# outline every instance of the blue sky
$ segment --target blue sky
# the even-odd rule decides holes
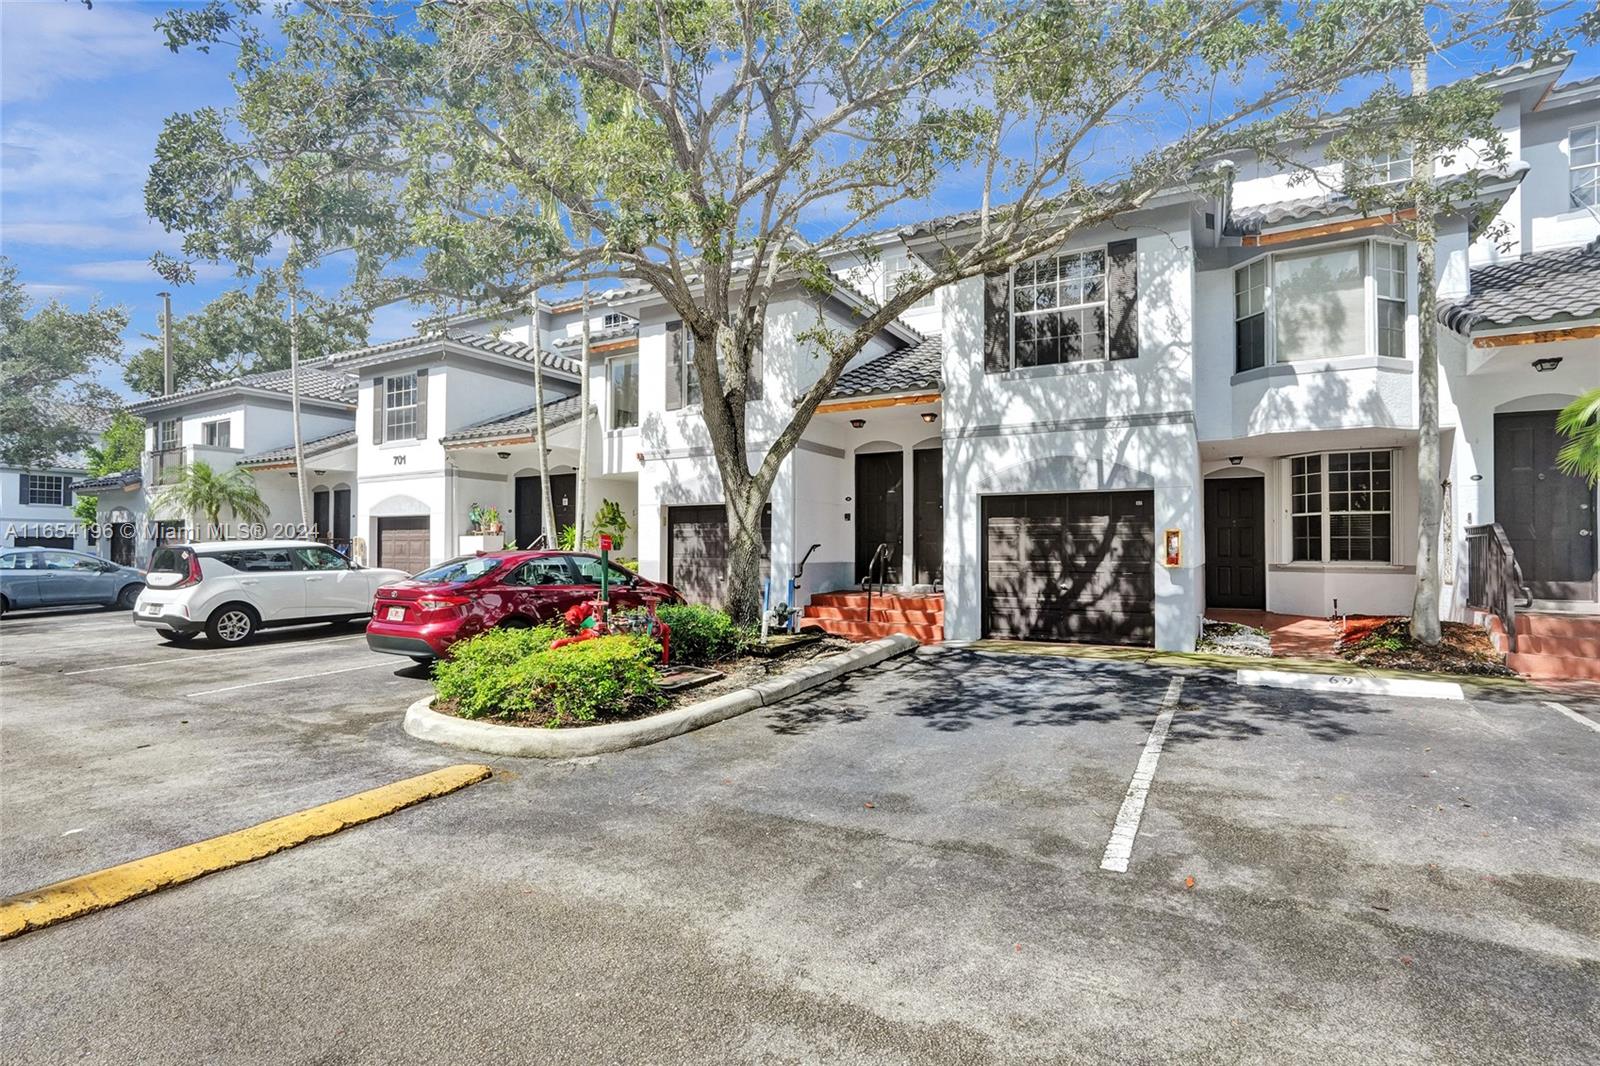
[[[77,2],[0,0],[0,250],[18,266],[22,278],[37,301],[56,299],[80,309],[94,301],[125,306],[131,319],[125,340],[131,351],[143,345],[140,334],[157,331],[163,282],[147,266],[153,251],[177,252],[179,241],[145,218],[142,192],[145,175],[162,122],[171,113],[230,103],[232,57],[225,48],[210,54],[168,52],[152,22],[170,3],[97,0],[92,10]],[[239,283],[224,267],[201,267],[197,283],[174,288],[174,315],[195,311],[220,292]],[[392,306],[376,313],[371,340],[381,341],[409,334],[417,310]],[[1494,57],[1476,56],[1460,70],[1439,69],[1436,79],[1442,82],[1494,63]],[[1580,56],[1566,75],[1570,79],[1600,72],[1600,56]],[[917,205],[916,214],[937,214],[971,204]],[[120,368],[108,368],[104,382],[123,392]],[[944,191],[958,196],[964,184],[957,178]]]

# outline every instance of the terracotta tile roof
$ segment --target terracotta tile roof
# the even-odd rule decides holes
[[[1575,320],[1600,316],[1600,239],[1585,246],[1536,254],[1518,260],[1480,267],[1470,271],[1471,294],[1463,299],[1439,306],[1439,322],[1464,336],[1481,327],[1494,328]]]
[[[328,359],[331,365],[354,365],[380,361],[381,357],[397,356],[409,349],[423,351],[447,343],[496,355],[509,357],[531,364],[536,356],[549,368],[576,377],[579,373],[578,365],[571,360],[553,353],[540,351],[532,346],[472,333],[456,333],[422,334],[334,354]]]
[[[883,394],[942,391],[942,353],[940,337],[933,337],[916,344],[881,356],[846,371],[830,393],[830,397],[852,397]]]
[[[535,434],[537,428],[536,407],[529,407],[468,426],[442,437],[445,444],[472,442]],[[575,395],[547,402],[544,406],[545,427],[547,431],[577,419],[581,410],[580,397]],[[591,402],[591,412],[596,409]]]
[[[302,443],[304,454],[308,457],[324,454],[356,443],[356,431],[352,428]],[[237,464],[242,466],[271,465],[293,461],[294,449],[292,444],[244,458]]]
[[[182,389],[169,395],[156,397],[130,405],[128,409],[136,414],[177,405],[199,397],[224,394],[234,390],[266,391],[289,396],[291,371],[284,369],[241,375],[219,382]],[[302,365],[299,374],[300,396],[304,400],[355,407],[358,383],[355,377],[345,372],[328,370],[325,365]]]

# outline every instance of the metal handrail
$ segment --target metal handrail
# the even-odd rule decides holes
[[[867,592],[866,621],[871,622],[872,616],[873,573],[880,570],[880,565],[886,566],[889,548],[887,542],[880,542],[873,554],[865,575],[862,580],[862,588]],[[882,580],[880,576],[879,585],[881,590]]]
[[[1531,591],[1525,584],[1521,570],[1508,537],[1499,523],[1467,527],[1468,571],[1467,605],[1487,611],[1500,620],[1506,632],[1508,651],[1516,651],[1516,611],[1519,606],[1528,607],[1532,605]]]

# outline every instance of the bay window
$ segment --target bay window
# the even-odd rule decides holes
[[[1236,372],[1268,365],[1373,354],[1401,358],[1406,354],[1405,327],[1408,311],[1406,246],[1375,240],[1266,256],[1235,270]]]
[[[1392,558],[1393,482],[1393,454],[1388,450],[1321,453],[1290,458],[1289,469],[1291,560],[1298,562],[1357,562],[1390,563]]]
[[[1106,256],[1104,248],[1050,256],[1017,265],[1012,278],[1012,366],[1017,368],[1106,359]]]

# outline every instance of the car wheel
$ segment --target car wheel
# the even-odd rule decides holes
[[[199,634],[181,632],[168,629],[157,629],[157,636],[166,643],[181,644],[186,643],[194,639]]]
[[[499,624],[499,628],[506,629],[524,629],[531,628],[531,624],[528,619],[519,615],[512,615],[502,620]]]
[[[243,604],[227,604],[215,611],[207,621],[206,630],[212,643],[227,646],[235,646],[245,643],[254,635],[259,623],[253,611]]]
[[[121,589],[117,597],[115,607],[120,610],[133,610],[137,600],[144,586],[137,584],[131,584]]]
[[[424,667],[431,666],[434,661],[433,657],[423,656],[411,656],[412,661],[417,664]]]

